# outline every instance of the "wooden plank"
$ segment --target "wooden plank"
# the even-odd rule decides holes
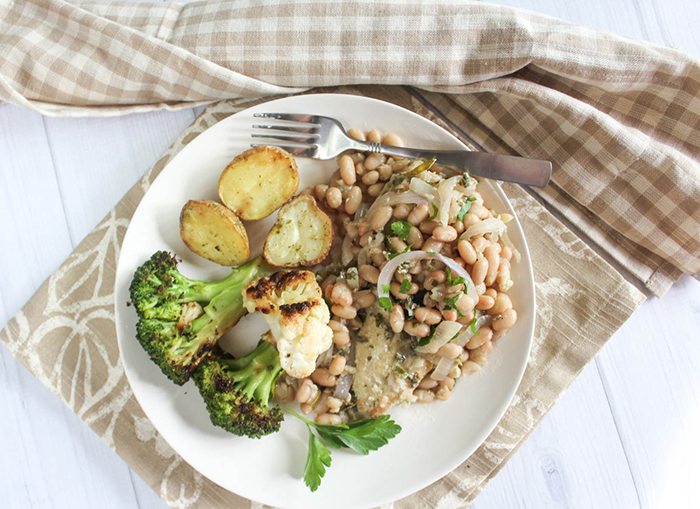
[[[685,0],[639,0],[635,3],[642,18],[649,21],[649,25],[653,27],[654,37],[650,40],[664,46],[672,47],[688,53],[696,58],[700,57],[700,36],[697,31],[700,24],[700,2]]]
[[[28,300],[44,279],[50,275],[70,253],[72,249],[60,194],[57,184],[50,152],[46,141],[43,120],[40,115],[9,105],[0,106],[0,200],[0,217],[4,218],[0,233],[0,291],[3,295],[5,318],[0,324],[0,328]]]
[[[670,290],[663,300],[651,299],[623,328],[597,358],[603,382],[644,508],[674,508],[697,507],[700,499],[700,434],[700,331],[700,282],[686,276]]]
[[[192,122],[195,117],[190,109],[176,112],[162,111],[107,118],[45,118],[46,129],[62,197],[64,202],[66,219],[73,241],[77,243],[88,234],[145,172]]]
[[[133,506],[139,509],[167,509],[168,506],[161,497],[137,475],[133,470],[129,469],[133,487],[136,495],[137,505]]]
[[[15,359],[4,345],[0,349],[0,407],[3,411],[0,427],[3,449],[0,465],[0,490],[9,497],[8,507],[124,507],[119,503],[132,504],[135,497],[127,469],[94,434],[86,435],[87,426],[78,418]],[[3,227],[0,231],[0,264],[1,326],[5,324],[41,284],[71,252],[72,247],[42,116],[8,105],[0,107],[0,195],[0,213],[3,218]],[[98,467],[91,464],[90,457],[97,460]]]
[[[472,509],[503,508],[553,508],[582,509],[610,507],[632,509],[639,506],[632,477],[617,433],[596,366],[593,362],[581,374],[501,472],[491,481],[472,505]]]
[[[612,2],[597,1],[593,2],[563,2],[555,0],[494,0],[496,4],[531,10],[581,25],[596,28],[629,37],[654,41],[647,26],[647,20],[639,15],[635,0],[620,0]]]

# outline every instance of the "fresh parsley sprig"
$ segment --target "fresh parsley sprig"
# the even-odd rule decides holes
[[[378,449],[387,444],[389,440],[398,435],[402,428],[386,415],[377,418],[361,420],[346,424],[334,425],[325,425],[316,423],[305,418],[291,410],[285,410],[304,422],[309,432],[309,449],[304,471],[304,481],[313,493],[320,485],[327,469],[331,464],[331,452],[323,443],[334,449],[340,449],[349,448],[360,454],[366,455],[370,452]],[[316,430],[323,442],[314,434],[312,428]]]

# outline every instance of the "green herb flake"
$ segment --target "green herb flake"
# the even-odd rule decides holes
[[[420,347],[427,346],[432,340],[435,334],[437,326],[431,326],[431,330],[428,336],[425,337],[420,339],[415,345],[415,347]]]
[[[459,316],[459,317],[463,317],[466,315],[463,315],[456,305],[456,301],[462,296],[459,294],[452,297],[446,298],[442,300],[445,304],[447,309],[452,309],[456,310]]]
[[[428,219],[428,221],[430,221],[434,220],[437,216],[439,212],[439,209],[436,204],[431,202],[433,213]]]
[[[412,246],[416,243],[412,243],[406,247],[402,252],[398,253],[393,253],[388,255],[389,260],[393,259],[398,256],[402,254],[408,253],[411,250]]]
[[[391,224],[391,230],[393,234],[397,236],[403,241],[407,241],[410,231],[413,226],[409,223],[405,221],[396,221]]]
[[[476,199],[475,197],[471,197],[466,200],[466,201],[462,206],[459,211],[457,215],[458,220],[462,221],[470,209],[472,204]]]
[[[410,280],[406,277],[404,277],[403,282],[402,280],[401,285],[399,291],[402,294],[406,294],[411,290],[413,285],[412,284]]]
[[[469,326],[473,334],[478,335],[477,331],[476,333],[476,327],[477,319],[476,312],[473,319],[470,323]]]
[[[445,271],[446,273],[448,283],[449,282],[450,286],[456,286],[460,284],[466,285],[465,286],[465,290],[464,290],[466,293],[466,288],[467,282],[465,278],[463,277],[457,277],[453,279],[452,277],[452,273],[450,267],[446,267]]]
[[[389,293],[391,288],[391,286],[389,285],[382,285],[383,292],[385,293]]]
[[[388,297],[380,297],[378,301],[380,306],[390,312],[393,310],[393,305],[391,299]]]

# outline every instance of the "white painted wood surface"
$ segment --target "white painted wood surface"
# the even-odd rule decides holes
[[[472,508],[700,508],[700,291],[700,283],[685,276],[663,300],[653,299],[644,304],[585,370],[525,444],[473,504]],[[50,119],[6,104],[0,108],[0,247],[0,327],[4,325],[70,252],[201,111],[161,112],[106,119]],[[0,508],[165,508],[164,502],[78,418],[26,370],[0,344]],[[700,58],[700,3],[695,0],[590,0],[586,2],[563,2],[559,0],[497,0],[501,4],[530,9],[570,21],[677,48]]]

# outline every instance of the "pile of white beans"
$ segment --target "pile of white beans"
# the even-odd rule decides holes
[[[516,323],[517,314],[507,293],[513,283],[510,276],[511,248],[481,236],[466,240],[459,237],[467,228],[497,214],[486,207],[478,191],[453,199],[453,206],[459,207],[458,198],[472,198],[470,208],[463,218],[445,226],[429,219],[430,211],[428,204],[401,204],[379,207],[368,221],[354,222],[354,216],[363,202],[371,204],[394,174],[403,171],[410,162],[373,153],[354,153],[341,156],[338,161],[339,168],[331,177],[328,183],[305,189],[302,194],[312,194],[334,222],[335,236],[333,247],[326,263],[339,263],[345,250],[352,254],[351,266],[356,266],[359,279],[354,281],[330,275],[320,283],[325,297],[332,305],[333,355],[329,355],[310,377],[300,381],[288,379],[277,385],[276,398],[281,401],[299,400],[304,414],[316,413],[316,423],[338,424],[348,420],[343,410],[350,402],[350,395],[343,401],[333,396],[338,377],[355,369],[347,363],[351,342],[362,324],[357,311],[373,305],[377,298],[376,286],[380,272],[389,259],[380,251],[372,252],[368,263],[357,266],[357,254],[393,219],[405,221],[412,225],[405,241],[394,235],[387,238],[393,252],[400,253],[407,249],[437,252],[451,258],[469,273],[476,288],[478,302],[465,293],[463,285],[451,285],[443,264],[436,260],[418,261],[405,271],[396,271],[391,286],[393,307],[388,319],[393,332],[404,332],[416,338],[424,338],[442,321],[455,321],[468,327],[478,310],[491,316],[490,324],[479,328],[463,347],[453,343],[444,344],[432,358],[458,359],[446,378],[437,382],[429,374],[414,387],[412,401],[426,402],[448,399],[458,377],[473,373],[486,363],[494,343]],[[377,129],[367,133],[354,129],[348,131],[353,138],[402,147],[402,140],[395,134],[382,135]],[[409,297],[426,290],[423,301],[408,307]],[[406,277],[410,282],[410,290],[401,294],[401,284]],[[445,299],[458,296],[453,307],[445,306]],[[498,218],[507,223],[513,217],[502,213]]]

